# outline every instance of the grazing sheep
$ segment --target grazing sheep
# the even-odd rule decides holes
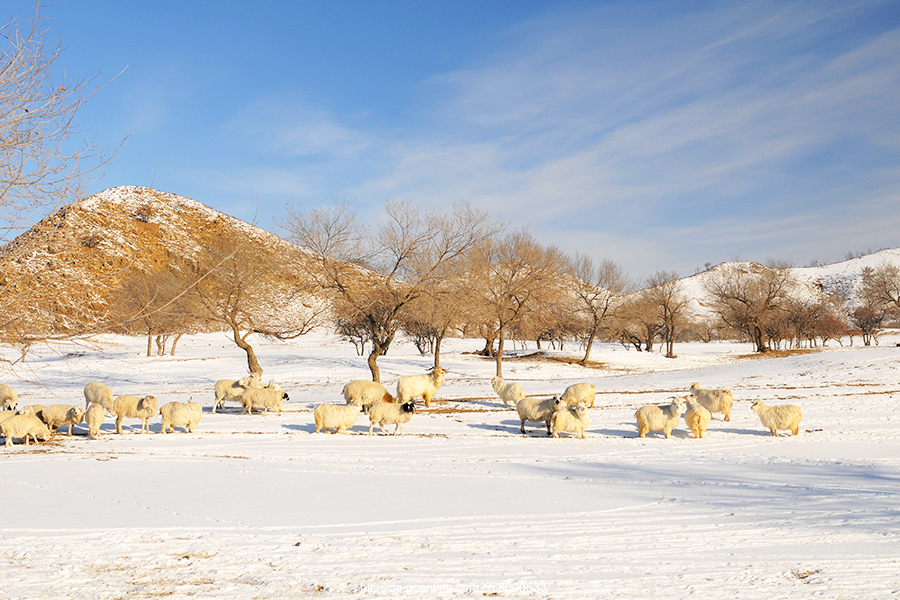
[[[59,427],[68,426],[68,435],[72,435],[74,426],[83,422],[84,416],[84,410],[79,406],[59,405],[46,406],[39,414],[39,418],[47,425],[51,432],[55,433]]]
[[[85,414],[85,420],[88,426],[91,439],[96,439],[99,435],[100,429],[105,417],[103,407],[97,404],[92,404]]]
[[[18,398],[16,391],[11,387],[5,384],[0,384],[0,410],[8,410],[13,411],[17,410]]]
[[[5,444],[7,447],[13,444],[13,438],[25,439],[25,445],[29,445],[29,437],[36,441],[45,441],[50,439],[51,435],[50,429],[39,419],[32,415],[14,415],[0,423],[0,433],[6,437]]]
[[[521,384],[513,382],[504,382],[499,376],[495,376],[492,380],[492,386],[494,390],[507,407],[510,402],[514,406],[521,400],[525,398],[524,388]]]
[[[346,384],[342,391],[343,396],[347,404],[357,403],[362,407],[362,411],[366,412],[369,407],[377,402],[394,403],[394,398],[381,383],[365,380],[355,380]]]
[[[432,372],[425,374],[404,376],[399,378],[397,385],[397,391],[396,400],[398,404],[403,404],[418,397],[422,397],[427,408],[443,382],[444,376],[448,371],[440,367],[429,370]]]
[[[521,423],[520,429],[521,433],[526,434],[525,425],[526,421],[537,422],[545,422],[548,435],[551,435],[551,419],[558,403],[562,402],[557,394],[552,397],[543,399],[531,397],[527,397],[517,402],[516,407]]]
[[[733,401],[731,390],[721,389],[704,389],[700,387],[699,383],[695,382],[690,385],[691,394],[696,397],[700,404],[712,413],[723,413],[724,421],[730,421],[730,417]]]
[[[114,412],[116,415],[116,433],[123,434],[121,424],[124,418],[140,418],[142,423],[141,432],[149,432],[149,419],[156,416],[159,410],[158,400],[153,396],[149,395],[143,398],[139,398],[132,396],[121,396],[114,401]]]
[[[798,406],[789,404],[785,405],[767,406],[762,400],[754,400],[751,406],[752,411],[758,416],[762,424],[771,431],[771,436],[778,436],[777,430],[791,430],[793,436],[799,435],[799,424],[802,417],[801,409]]]
[[[40,412],[46,407],[41,404],[35,404],[22,407],[17,414],[26,415],[36,416],[40,418]]]
[[[159,408],[159,413],[162,418],[162,433],[167,433],[169,429],[174,433],[176,427],[185,427],[188,433],[193,433],[195,427],[202,418],[202,409],[200,405],[191,400],[186,403],[172,402],[165,404]]]
[[[686,411],[684,416],[685,422],[696,438],[702,438],[706,432],[709,423],[711,419],[711,413],[701,404],[695,399],[691,397],[686,399]]]
[[[578,402],[573,408],[560,401],[556,406],[553,415],[551,416],[552,434],[553,438],[558,438],[560,432],[569,432],[578,434],[578,438],[585,438],[585,430],[588,426],[590,422],[590,418],[586,411],[586,404],[582,401]]]
[[[85,407],[86,411],[92,403],[100,404],[107,411],[111,414],[115,414],[113,408],[113,395],[111,389],[100,381],[91,381],[84,387]]]
[[[266,387],[252,387],[245,390],[241,397],[243,415],[246,409],[251,415],[254,408],[259,412],[261,410],[266,412],[270,409],[276,410],[280,416],[283,412],[282,407],[283,402],[289,400],[288,394],[277,384],[270,384]]]
[[[322,428],[329,433],[333,433],[332,429],[340,433],[345,434],[347,429],[353,426],[361,411],[361,406],[357,404],[343,405],[338,406],[326,403],[322,403],[314,409],[315,431],[318,434]]]
[[[647,432],[652,431],[662,430],[667,438],[671,438],[671,432],[677,425],[681,416],[681,411],[685,402],[683,398],[675,398],[671,404],[658,406],[654,405],[646,405],[637,410],[634,414],[637,420],[637,424],[639,436],[643,438]]]
[[[403,430],[403,424],[409,421],[413,415],[415,408],[414,402],[411,400],[403,404],[380,402],[375,403],[370,407],[369,412],[370,424],[369,433],[372,434],[374,425],[378,424],[383,434],[386,433],[384,425],[395,424],[395,429],[393,434],[402,434]]]
[[[559,398],[569,406],[574,406],[579,402],[584,402],[587,408],[593,408],[594,406],[596,392],[594,384],[586,383],[577,383],[567,387]]]
[[[242,402],[241,397],[246,390],[252,387],[263,387],[260,381],[260,375],[255,373],[237,380],[219,380],[214,387],[215,399],[212,408],[213,414],[220,407],[224,409],[224,401],[231,401]]]
[[[24,414],[20,412],[18,413],[17,413],[13,411],[7,411],[3,410],[5,411],[0,411],[0,423],[1,423],[10,418],[13,416]],[[33,416],[35,415],[30,415]]]

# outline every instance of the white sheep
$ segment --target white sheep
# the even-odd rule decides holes
[[[101,382],[97,381],[91,381],[84,387],[85,407],[86,411],[92,403],[100,404],[107,411],[111,414],[115,414],[113,410],[113,403],[114,401],[112,392],[110,388]]]
[[[377,402],[394,403],[394,398],[381,383],[365,380],[353,380],[345,385],[342,391],[343,396],[347,404],[357,403],[362,407],[362,411],[366,412],[369,407]]]
[[[159,413],[162,418],[162,433],[167,433],[169,429],[174,433],[176,427],[185,427],[188,433],[193,433],[196,426],[202,418],[202,407],[191,399],[187,403],[171,402],[165,404],[159,408]]]
[[[51,433],[49,428],[39,419],[32,415],[14,415],[0,423],[0,433],[6,437],[5,446],[12,446],[14,437],[20,439],[24,438],[25,445],[29,445],[29,439],[44,441],[50,439]]]
[[[596,394],[595,385],[588,383],[578,383],[568,386],[559,398],[569,406],[574,406],[579,402],[584,402],[587,408],[593,408]]]
[[[84,416],[84,410],[79,406],[74,406],[57,404],[48,406],[41,410],[38,417],[47,425],[51,432],[55,433],[59,427],[68,426],[68,435],[72,435],[75,426],[83,422]]]
[[[116,433],[123,434],[121,425],[124,418],[136,418],[141,419],[141,432],[150,433],[149,428],[149,419],[156,416],[159,412],[159,407],[157,399],[152,394],[142,398],[138,398],[133,396],[121,396],[114,401],[114,413],[116,416]]]
[[[44,405],[40,404],[31,405],[25,406],[18,410],[17,414],[26,415],[36,416],[40,418],[40,413],[45,407]]]
[[[403,429],[403,424],[409,421],[412,417],[415,410],[415,406],[413,401],[409,401],[403,404],[380,402],[373,404],[368,411],[370,422],[369,433],[372,434],[374,425],[378,424],[383,434],[387,432],[383,426],[391,424],[395,424],[394,434],[398,433],[402,435]]]
[[[585,429],[589,426],[590,420],[585,403],[582,400],[573,407],[568,406],[565,402],[561,401],[556,405],[553,415],[551,416],[552,436],[557,439],[560,432],[569,432],[577,434],[579,438],[585,438]]]
[[[675,429],[681,417],[681,412],[685,402],[683,398],[674,398],[671,404],[658,406],[654,405],[646,405],[637,410],[634,414],[637,420],[637,424],[639,436],[643,438],[647,432],[660,430],[664,432],[666,438],[671,438],[671,431]]]
[[[543,398],[527,397],[517,402],[516,408],[521,424],[520,429],[521,433],[526,434],[525,425],[526,421],[537,422],[544,422],[546,426],[548,435],[551,435],[551,419],[556,409],[556,407],[561,401],[557,394],[549,398]]]
[[[510,402],[515,406],[519,401],[525,398],[525,394],[523,386],[519,383],[503,381],[499,376],[495,376],[491,381],[493,389],[507,407]]]
[[[276,410],[280,416],[283,411],[282,406],[283,402],[289,400],[289,395],[277,384],[270,384],[266,387],[252,387],[245,390],[241,397],[243,415],[246,409],[251,415],[254,408],[255,410],[268,412],[269,409]]]
[[[0,410],[7,410],[14,411],[17,409],[18,401],[18,397],[16,391],[8,385],[4,384],[0,384]]]
[[[686,426],[693,432],[695,438],[702,438],[706,432],[709,423],[711,419],[711,412],[691,396],[686,399],[686,411],[684,417]]]
[[[361,411],[361,406],[357,404],[343,405],[338,406],[326,403],[322,403],[314,409],[315,431],[318,434],[322,428],[329,433],[333,433],[332,429],[340,433],[345,434],[347,429],[353,426]]]
[[[724,421],[730,421],[730,417],[733,401],[731,390],[721,389],[704,389],[700,387],[699,383],[695,382],[690,385],[691,394],[696,397],[700,404],[712,413],[723,413]]]
[[[440,367],[429,370],[432,372],[425,374],[404,376],[399,378],[397,385],[397,391],[396,400],[398,404],[403,404],[418,397],[422,397],[427,408],[444,381],[444,376],[448,371]]]
[[[103,407],[97,404],[92,404],[85,414],[85,420],[88,426],[91,439],[96,439],[99,435],[101,426],[105,417]]]
[[[16,413],[18,412],[3,410],[5,411],[0,411],[0,423],[14,416],[24,414],[20,412]]]
[[[219,380],[214,387],[215,399],[212,408],[214,414],[219,407],[224,408],[224,401],[231,401],[241,402],[241,397],[246,390],[252,387],[263,387],[258,373],[254,373],[237,380]]]
[[[758,416],[762,424],[771,431],[771,436],[778,436],[777,430],[791,430],[793,436],[799,435],[799,424],[802,417],[802,411],[798,406],[789,404],[783,405],[769,406],[760,400],[754,400],[751,406],[752,411]]]

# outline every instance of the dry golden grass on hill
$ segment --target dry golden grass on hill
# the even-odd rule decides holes
[[[300,249],[275,235],[189,199],[143,187],[122,187],[110,189],[59,209],[0,249],[0,317],[6,338],[24,335],[62,335],[95,329],[110,320],[110,311],[126,277],[139,273],[151,275],[177,265],[197,263],[204,251],[223,241],[232,241],[261,255],[269,266],[284,265],[286,269],[268,268],[272,284],[290,284],[286,279],[300,277],[313,266]]]

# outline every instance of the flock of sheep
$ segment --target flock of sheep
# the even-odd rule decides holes
[[[114,400],[110,387],[94,380],[84,387],[85,407],[64,405],[33,405],[24,407],[17,412],[18,396],[12,387],[0,383],[0,432],[9,447],[15,439],[47,441],[60,427],[67,426],[69,436],[76,425],[86,421],[91,439],[96,439],[107,412],[116,417],[116,432],[122,434],[122,421],[126,418],[141,420],[142,430],[149,432],[149,419],[161,415],[163,434],[181,427],[192,433],[202,417],[202,407],[191,399],[186,403],[172,402],[159,406],[156,397],[120,396]],[[322,404],[314,409],[315,432],[346,432],[364,411],[370,418],[369,434],[376,425],[386,434],[385,425],[394,425],[394,434],[402,434],[403,424],[409,422],[415,411],[415,399],[421,397],[427,407],[443,383],[446,369],[436,368],[425,374],[399,377],[396,398],[380,383],[363,380],[351,381],[343,387],[344,405]],[[586,409],[594,407],[595,385],[588,383],[571,384],[562,394],[547,398],[527,397],[521,384],[494,377],[492,387],[505,406],[514,405],[520,420],[520,430],[524,435],[526,422],[545,423],[548,435],[558,438],[560,433],[571,433],[582,439],[591,421]],[[704,389],[694,382],[688,396],[674,398],[670,404],[643,406],[634,413],[639,436],[643,438],[649,431],[662,431],[667,439],[679,422],[686,405],[685,422],[696,438],[703,438],[713,413],[722,413],[724,421],[730,421],[733,398],[729,390]],[[213,413],[227,401],[241,402],[243,413],[275,411],[282,414],[282,403],[290,398],[278,384],[263,384],[256,374],[236,380],[219,380],[214,387]],[[799,407],[792,405],[769,406],[756,399],[751,408],[774,437],[779,430],[789,430],[797,436],[802,415]]]

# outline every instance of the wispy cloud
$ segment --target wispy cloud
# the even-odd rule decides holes
[[[241,111],[228,126],[279,162],[271,172],[300,198],[316,195],[320,203],[336,196],[371,204],[396,197],[435,207],[462,200],[485,205],[514,225],[526,224],[567,249],[614,257],[642,271],[677,269],[735,256],[771,255],[843,243],[841,238],[867,229],[880,236],[890,235],[872,220],[881,202],[900,193],[900,177],[885,167],[899,163],[900,119],[895,105],[900,93],[900,29],[877,19],[884,2],[836,3],[725,3],[679,10],[666,4],[602,6],[583,11],[561,10],[507,31],[505,49],[454,71],[436,74],[424,81],[410,125],[390,130],[373,126],[367,115],[336,115],[292,101],[265,99]],[[858,211],[841,212],[848,202],[858,205]],[[703,233],[721,231],[716,243]],[[276,176],[287,168],[295,179]],[[259,168],[255,178],[266,178],[266,168]],[[664,242],[647,236],[668,236]]]

